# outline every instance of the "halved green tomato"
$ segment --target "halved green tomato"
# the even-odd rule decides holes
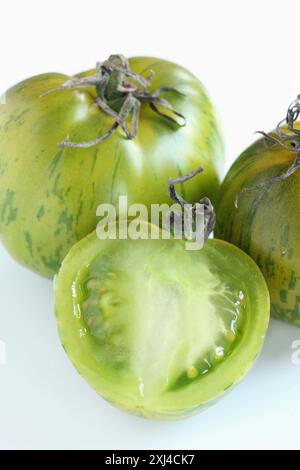
[[[192,414],[213,401],[242,378],[253,363],[261,348],[269,320],[269,296],[264,279],[254,261],[239,249],[224,241],[209,239],[201,250],[187,251],[183,240],[163,239],[161,230],[155,227],[161,239],[144,239],[153,227],[146,222],[140,224],[140,240],[109,239],[100,240],[94,232],[74,246],[64,261],[55,282],[56,308],[58,328],[62,343],[71,360],[80,373],[100,395],[117,406],[129,412],[147,417],[164,418],[174,418]]]

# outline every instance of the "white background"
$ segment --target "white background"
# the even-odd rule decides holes
[[[206,86],[219,111],[225,135],[228,165],[253,139],[253,131],[260,129],[270,130],[284,115],[287,106],[300,91],[299,45],[300,0],[271,1],[159,0],[69,1],[65,0],[33,1],[9,0],[0,3],[1,92],[13,84],[32,75],[49,71],[73,73],[89,68],[112,53],[122,52],[126,55],[154,55],[178,62],[195,73]],[[155,422],[129,416],[109,406],[86,384],[69,363],[58,341],[53,312],[52,283],[18,266],[0,247],[0,339],[6,343],[7,363],[0,366],[0,448],[58,448],[135,449],[300,448],[300,367],[291,363],[291,343],[300,337],[300,329],[272,321],[261,357],[245,380],[214,407],[190,419],[176,422]]]

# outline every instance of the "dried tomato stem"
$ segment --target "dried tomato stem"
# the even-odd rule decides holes
[[[108,60],[97,64],[96,68],[96,72],[93,76],[68,80],[59,87],[49,91],[42,95],[42,97],[58,91],[72,89],[83,86],[92,86],[96,87],[97,95],[95,102],[100,109],[114,120],[113,126],[103,135],[88,142],[71,142],[68,137],[65,141],[58,143],[58,147],[87,148],[97,145],[111,136],[116,130],[120,126],[128,139],[133,139],[136,135],[138,131],[139,115],[140,108],[143,103],[148,104],[153,111],[166,120],[177,126],[181,127],[186,124],[184,116],[173,108],[173,106],[165,99],[160,97],[161,93],[165,93],[172,92],[184,96],[184,95],[172,87],[166,86],[160,88],[153,92],[148,91],[147,88],[151,85],[152,71],[145,78],[131,71],[128,60],[123,55],[111,55]],[[128,129],[127,122],[129,118],[131,121],[131,130]]]
[[[168,188],[171,199],[178,203],[182,207],[191,207],[192,215],[192,219],[195,223],[197,215],[197,204],[192,205],[183,198],[177,192],[175,188],[175,184],[181,184],[195,177],[196,175],[204,172],[204,169],[202,167],[198,167],[198,168],[184,176],[168,179]],[[204,207],[204,239],[206,240],[214,230],[216,219],[214,208],[209,198],[205,197],[198,202]]]
[[[286,117],[277,124],[276,128],[276,132],[270,133],[268,134],[262,131],[256,131],[260,134],[268,141],[279,146],[285,150],[296,154],[293,163],[282,173],[269,179],[263,183],[250,187],[243,188],[236,196],[234,203],[235,207],[238,208],[239,200],[244,193],[263,189],[267,191],[272,185],[274,183],[283,181],[290,177],[293,173],[299,169],[300,165],[300,129],[295,128],[295,124],[300,114],[300,95],[298,95],[296,99],[289,105],[287,112]],[[286,126],[289,132],[283,131]]]

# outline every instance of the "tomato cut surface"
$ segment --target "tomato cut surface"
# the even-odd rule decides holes
[[[184,242],[177,240],[101,240],[93,233],[74,246],[64,262],[56,280],[56,309],[59,333],[66,352],[83,377],[105,398],[121,408],[136,414],[148,417],[174,418],[190,414],[205,406],[242,378],[254,361],[261,347],[268,323],[269,311],[268,293],[262,276],[254,262],[237,248],[220,240],[208,240],[203,249],[196,251],[186,251]],[[142,229],[145,233],[149,230],[149,224],[143,222]]]

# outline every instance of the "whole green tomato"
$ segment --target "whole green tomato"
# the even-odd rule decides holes
[[[217,208],[217,219],[216,236],[235,244],[251,256],[261,269],[267,282],[271,298],[271,314],[275,317],[293,324],[300,326],[300,206],[299,202],[300,190],[300,150],[299,123],[293,121],[299,116],[300,104],[298,100],[289,107],[284,127],[278,126],[274,132],[266,134],[243,152],[231,167],[222,185]]]
[[[171,175],[181,175],[200,165],[206,169],[201,185],[192,181],[186,186],[186,198],[197,201],[206,194],[214,201],[219,187],[219,176],[223,148],[212,104],[199,80],[185,69],[168,61],[147,57],[135,57],[127,61],[121,56],[114,55],[93,70],[72,77],[56,73],[43,74],[21,82],[6,93],[6,104],[0,106],[0,237],[6,247],[16,260],[40,274],[51,277],[57,272],[62,260],[74,244],[96,228],[97,222],[96,209],[102,202],[117,205],[119,196],[128,196],[128,204],[143,203],[149,208],[152,203],[163,203],[169,201],[165,183]]]

